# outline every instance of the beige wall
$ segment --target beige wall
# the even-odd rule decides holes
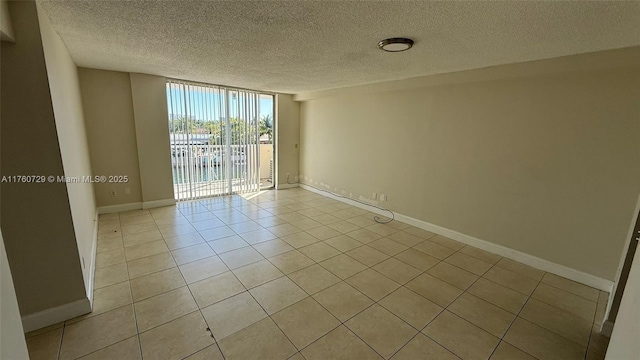
[[[369,198],[373,192],[388,194],[388,208],[405,215],[501,245],[609,280],[614,278],[640,187],[640,74],[640,48],[469,71],[461,73],[298,96],[305,101],[301,105],[301,175],[335,188]]]
[[[166,97],[166,78],[158,76],[131,73],[130,77],[135,125],[136,140],[138,147],[138,163],[139,161],[143,202],[157,201],[174,199],[171,160],[169,141],[168,117]]]
[[[149,202],[156,201],[170,200],[174,198],[170,158],[169,135],[167,123],[166,90],[166,81],[164,77],[142,74],[133,74],[84,68],[79,68],[79,74],[83,105],[93,171],[94,175],[122,174],[129,176],[130,181],[126,184],[95,184],[96,202],[99,207],[143,202],[148,206]],[[286,172],[292,173],[291,182],[295,182],[294,176],[298,174],[298,150],[296,146],[299,141],[299,105],[291,95],[276,95],[278,124],[276,137],[280,139],[277,146],[277,154],[281,154],[279,161],[282,184],[286,184]],[[261,157],[261,177],[268,177],[268,159],[272,156],[271,152]],[[126,195],[124,191],[125,186],[131,189],[131,195]],[[116,190],[116,196],[109,195],[112,189]],[[269,145],[260,147],[266,149]]]
[[[14,37],[12,24],[11,19],[9,15],[8,0],[0,0],[0,25],[1,41],[13,41]]]
[[[174,196],[173,192],[165,86],[166,82],[165,77],[82,68],[79,72],[94,175],[127,175],[130,181],[125,184],[96,184],[96,193],[98,206],[108,206],[143,202],[145,206],[154,206],[152,201],[172,200]],[[116,190],[116,196],[111,196],[111,190]],[[130,194],[126,194],[125,188],[130,189]]]
[[[9,265],[1,229],[0,232],[0,335],[0,358],[5,359],[27,359],[29,355],[27,349],[21,319],[19,307],[17,301],[13,279]],[[0,22],[2,29],[2,41],[6,41],[5,36],[8,35],[13,39],[13,31],[9,14],[8,4],[5,0],[0,0],[0,9],[1,15]],[[0,143],[2,138],[1,133],[2,126],[0,124]]]
[[[299,159],[300,129],[300,107],[298,102],[294,101],[292,95],[284,94],[276,94],[276,116],[275,137],[277,164],[276,186],[282,186],[287,184],[286,174],[290,172],[290,182],[293,183],[297,182],[295,177],[299,172]]]
[[[96,175],[127,175],[129,180],[127,183],[95,183],[96,202],[98,206],[106,206],[131,203],[142,202],[142,192],[140,182],[140,175],[131,89],[129,73],[80,68],[79,73],[85,119],[93,172]],[[116,190],[116,196],[111,195],[110,190]],[[130,188],[130,194],[126,194],[125,188]]]
[[[0,233],[0,329],[0,359],[29,359],[19,310],[12,278],[1,232]]]
[[[80,91],[77,68],[70,56],[66,47],[59,36],[53,29],[48,18],[38,4],[38,18],[40,25],[43,46],[56,127],[65,177],[90,176],[92,172]],[[94,245],[94,237],[96,213],[96,206],[93,183],[67,183],[67,189],[78,249],[80,254],[86,290],[91,291]]]
[[[64,183],[2,183],[2,211],[1,225],[18,301],[22,315],[32,314],[46,309],[80,300],[87,299],[67,187]],[[63,159],[61,155],[42,42],[35,2],[10,2],[10,9],[16,43],[2,42],[1,61],[1,148],[0,175],[64,175]]]

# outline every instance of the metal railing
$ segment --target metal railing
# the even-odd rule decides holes
[[[259,155],[257,147],[241,145],[230,145],[230,159],[227,160],[227,146],[221,145],[177,145],[172,145],[172,159],[174,191],[178,200],[198,198],[221,195],[229,193],[229,181],[232,187],[231,193],[238,193],[258,190],[260,185],[258,173],[259,169],[251,169],[251,164],[255,164]]]
[[[211,196],[258,191],[260,186],[260,151],[259,137],[260,93],[254,91],[169,79],[167,79],[167,96],[175,198],[179,201]]]

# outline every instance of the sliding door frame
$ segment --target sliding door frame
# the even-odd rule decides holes
[[[186,201],[200,198],[218,196],[262,190],[260,172],[261,166],[266,165],[260,163],[260,152],[261,148],[259,131],[260,121],[260,101],[262,95],[272,96],[272,143],[273,165],[272,184],[271,188],[275,186],[275,180],[277,172],[276,141],[276,108],[277,94],[272,92],[249,89],[170,78],[166,78],[168,93],[170,126],[173,126],[174,117],[177,115],[174,106],[175,101],[171,98],[174,88],[184,92],[178,100],[182,103],[186,129],[184,135],[185,146],[187,153],[187,160],[182,153],[178,156],[177,137],[174,131],[173,142],[169,144],[173,155],[172,164],[174,175],[174,196],[177,201]],[[212,109],[208,108],[210,104],[200,99],[192,99],[191,86],[201,87],[205,89],[215,89],[209,96],[225,96],[224,101],[218,101],[218,114],[223,114],[225,132],[223,137],[225,141],[223,146],[225,153],[222,157],[222,162],[225,167],[224,172],[226,189],[211,190],[201,193],[190,184],[186,195],[180,195],[181,191],[177,181],[187,175],[189,183],[194,182],[194,177],[197,169],[192,169],[195,162],[191,155],[191,150],[193,135],[190,129],[192,119],[196,121],[193,101],[200,101],[196,107],[201,107],[200,112],[204,111],[205,117],[202,121],[207,121],[205,116],[210,116],[215,123],[215,103],[211,103]],[[237,112],[236,116],[243,121],[244,133],[236,139],[239,143],[234,146],[231,122],[233,110]],[[234,175],[238,170],[234,161],[239,161],[244,167],[240,183],[235,190],[233,185]],[[231,98],[233,92],[236,96],[235,109],[232,109]],[[255,124],[251,125],[251,115],[255,115]],[[209,175],[206,182],[212,182]],[[176,166],[182,166],[181,170],[177,170]],[[208,159],[210,168],[213,163]],[[255,140],[252,133],[255,129]],[[185,173],[184,165],[188,166]],[[203,106],[208,109],[202,111]],[[175,171],[181,171],[179,175]]]

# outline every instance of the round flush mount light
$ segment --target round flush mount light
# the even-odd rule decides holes
[[[408,38],[389,38],[387,39],[381,40],[378,44],[379,49],[389,52],[398,52],[405,51],[409,49],[414,45],[414,41]]]

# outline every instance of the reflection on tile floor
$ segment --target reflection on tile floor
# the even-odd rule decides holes
[[[367,211],[300,189],[264,192],[254,197],[229,196],[184,203],[175,206],[100,215],[95,278],[94,312],[26,335],[31,359],[426,359],[603,359],[608,341],[598,331],[609,294],[396,221],[385,225],[375,223]]]

